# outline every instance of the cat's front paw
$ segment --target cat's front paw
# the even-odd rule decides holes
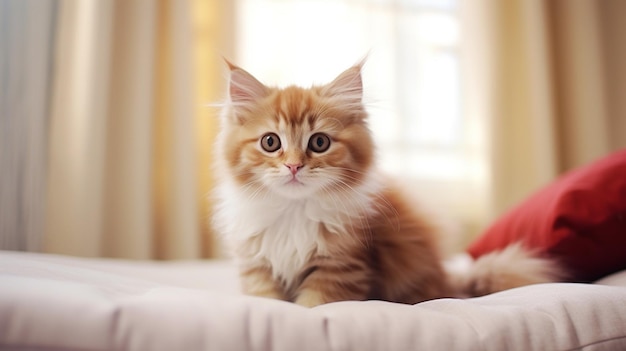
[[[325,300],[321,292],[315,290],[311,290],[307,289],[302,291],[297,297],[294,302],[299,305],[306,307],[313,307],[329,302]]]
[[[259,297],[281,300],[287,300],[285,296],[281,293],[276,291],[264,291],[262,292],[246,292],[247,295]]]
[[[277,282],[273,280],[270,276],[263,271],[257,271],[255,272],[251,271],[242,275],[242,289],[245,294],[260,297],[270,298],[280,300],[288,300],[283,291]]]

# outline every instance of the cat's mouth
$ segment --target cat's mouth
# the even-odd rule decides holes
[[[274,183],[273,186],[274,190],[279,194],[284,197],[292,199],[300,199],[309,197],[318,189],[314,180],[307,177],[289,175]]]
[[[284,184],[289,185],[293,185],[300,186],[304,185],[296,176],[292,176],[290,180],[289,180]]]

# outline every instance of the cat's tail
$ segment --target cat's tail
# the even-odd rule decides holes
[[[518,244],[513,244],[502,250],[486,254],[471,262],[466,262],[460,266],[448,265],[447,269],[451,284],[459,297],[469,297],[480,296],[525,285],[563,281],[566,275],[564,270],[556,260],[540,257],[535,251],[529,250]]]

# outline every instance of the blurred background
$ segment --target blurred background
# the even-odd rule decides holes
[[[618,0],[234,0],[0,0],[0,249],[33,251],[84,256],[142,259],[189,259],[219,256],[218,236],[210,230],[210,206],[212,144],[216,131],[218,110],[212,106],[225,99],[226,69],[221,57],[227,57],[269,85],[325,83],[369,53],[364,72],[365,98],[382,168],[396,177],[456,235],[455,247],[460,250],[495,218],[558,175],[626,145],[626,20],[626,1]]]

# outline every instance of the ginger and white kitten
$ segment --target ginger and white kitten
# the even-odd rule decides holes
[[[216,150],[218,181],[214,223],[217,230],[231,243],[240,268],[242,286],[245,293],[291,301],[308,307],[335,301],[375,299],[406,303],[414,303],[435,298],[489,292],[526,284],[554,280],[554,271],[547,261],[533,257],[517,247],[487,260],[487,264],[475,264],[479,269],[454,279],[444,270],[437,242],[437,232],[427,219],[409,205],[402,189],[396,189],[393,181],[380,175],[375,166],[375,147],[367,123],[367,114],[362,101],[361,64],[349,68],[329,84],[307,88],[292,86],[282,89],[266,86],[242,69],[230,64],[229,100],[222,113],[222,123]],[[533,266],[534,270],[529,274],[525,268]]]

